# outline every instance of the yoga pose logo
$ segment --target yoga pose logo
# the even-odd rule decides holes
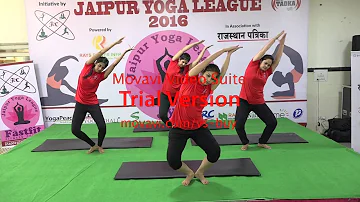
[[[67,66],[63,66],[60,64],[70,59],[72,59],[78,61],[77,57],[71,56],[65,56],[56,61],[53,67],[49,73],[46,82],[47,93],[47,97],[41,97],[41,102],[42,106],[56,106],[63,105],[76,102],[75,99],[74,95],[69,95],[64,93],[59,89],[62,85],[66,87],[72,92],[76,95],[76,89],[71,86],[65,79],[65,78],[69,72]],[[104,99],[100,100],[99,98],[99,104],[102,104],[108,101],[108,99]],[[78,68],[81,68],[81,65],[79,65]]]
[[[70,40],[74,40],[75,38],[74,34],[73,33],[65,24],[70,15],[70,11],[68,10],[63,11],[59,13],[54,16],[52,16],[49,14],[42,11],[36,10],[35,13],[36,18],[40,21],[43,25],[39,31],[36,36],[36,39],[39,41],[44,40],[48,38],[52,35],[55,34],[65,39]]]
[[[134,104],[145,114],[155,119],[158,119],[159,108],[157,105],[157,99],[161,99],[159,97],[161,89],[166,73],[167,68],[173,55],[175,54],[184,47],[199,40],[196,38],[184,32],[173,30],[169,30],[165,31],[160,31],[149,35],[139,42],[129,56],[128,59],[125,71],[127,77],[131,76],[134,78],[134,82],[130,84],[126,83],[127,90],[131,92],[131,95],[138,95],[138,98],[136,99]],[[200,44],[199,46],[195,46],[187,51],[190,56],[195,59],[198,57],[205,45]],[[142,104],[147,100],[151,100],[151,97],[154,98],[154,106],[146,106]],[[207,50],[204,55],[204,59],[210,55]],[[143,97],[143,101],[140,102],[139,96]],[[169,111],[170,115],[172,110],[170,107]]]
[[[34,93],[36,92],[36,88],[30,82],[26,80],[26,78],[30,70],[30,66],[24,66],[19,69],[14,73],[4,69],[0,69],[0,97],[3,97],[9,94],[16,89],[27,93]]]
[[[32,127],[36,125],[39,119],[40,113],[40,109],[36,102],[31,98],[27,96],[23,95],[17,95],[13,96],[6,100],[1,109],[1,117],[3,122],[10,130],[14,130],[18,131],[23,130],[26,128]]]
[[[283,91],[277,91],[273,93],[272,97],[275,99],[292,99],[296,98],[295,87],[295,83],[298,83],[302,76],[304,67],[303,66],[303,61],[301,55],[296,51],[289,47],[285,45],[284,46],[284,51],[283,51],[289,58],[291,62],[294,66],[294,69],[289,72],[284,76],[282,72],[278,71],[275,71],[273,75],[272,80],[276,86],[281,87],[285,84],[288,84],[289,88],[289,90]],[[275,50],[273,54],[274,58],[279,48],[279,45],[278,45]]]
[[[300,8],[301,4],[301,0],[272,0],[271,3],[272,8],[276,11],[280,8],[286,8],[288,11],[297,10]]]

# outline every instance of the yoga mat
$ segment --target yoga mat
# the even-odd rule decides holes
[[[150,125],[146,125],[143,127],[135,127],[133,131],[134,133],[137,132],[155,132],[168,131],[171,129],[164,124],[156,124],[156,126],[153,125],[155,124],[148,124]],[[211,131],[212,130],[229,129],[229,126],[224,126],[224,124],[222,124],[219,126],[218,126],[214,123],[208,123],[208,127]]]
[[[149,162],[124,162],[121,166],[114,178],[115,180],[136,179],[160,179],[179,178],[183,178],[187,175],[174,170],[169,166],[167,161],[151,161]],[[205,177],[236,176],[260,176],[261,174],[253,163],[250,158],[239,158],[237,159],[228,159],[218,160],[210,169],[205,172]],[[196,171],[201,164],[202,160],[193,160],[189,161],[184,161],[192,170]]]
[[[79,139],[48,139],[32,151],[33,152],[57,151],[78,150],[87,150],[91,147],[87,143]],[[105,149],[114,149],[119,148],[117,149],[132,148],[151,148],[153,137],[146,137],[128,138],[124,137],[122,138],[105,138],[102,146]],[[97,142],[97,138],[91,138],[96,144]]]
[[[295,133],[274,133],[270,138],[267,144],[290,143],[309,143]],[[215,138],[219,145],[240,145],[242,144],[238,136],[239,135],[214,135]],[[249,140],[250,144],[257,144],[259,139],[261,136],[261,134],[248,134],[247,136]],[[192,139],[191,141],[193,146],[197,146],[197,145]]]

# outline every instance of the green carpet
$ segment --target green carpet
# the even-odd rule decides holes
[[[278,119],[278,126],[275,132],[294,132],[310,142],[297,144],[280,144],[272,145],[272,150],[261,149],[254,146],[250,147],[248,151],[241,151],[239,146],[221,146],[221,159],[250,157],[261,173],[262,177],[217,177],[209,178],[210,184],[204,185],[196,181],[188,187],[183,187],[181,183],[182,179],[136,180],[116,181],[112,179],[124,161],[166,161],[167,140],[167,132],[141,133],[133,133],[131,128],[123,128],[117,123],[107,125],[107,137],[139,137],[154,136],[152,148],[105,150],[105,154],[94,153],[89,155],[84,151],[34,152],[30,152],[48,138],[73,138],[69,125],[55,125],[36,135],[24,141],[5,155],[0,155],[0,200],[6,202],[44,202],[72,202],[127,201],[131,202],[142,201],[214,201],[256,199],[310,199],[333,198],[360,198],[360,155],[349,149],[287,119]],[[206,154],[198,147],[192,146],[190,140],[183,153],[183,160],[202,160]],[[265,125],[259,120],[248,120],[246,127],[248,133],[261,133]],[[97,137],[97,130],[96,125],[84,125],[82,129],[92,137]],[[235,130],[213,130],[212,134],[236,134]]]

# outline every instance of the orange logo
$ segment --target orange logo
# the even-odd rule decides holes
[[[92,44],[96,49],[100,51],[101,50],[104,48],[106,40],[105,36],[97,35],[99,36],[95,36],[93,39]]]

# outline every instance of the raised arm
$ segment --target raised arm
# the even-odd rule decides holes
[[[233,46],[231,47],[222,49],[213,54],[207,58],[199,64],[192,68],[189,72],[189,76],[195,76],[199,74],[202,71],[214,60],[224,53],[229,51],[233,49],[239,47],[237,46]]]
[[[272,65],[272,70],[274,73],[274,71],[280,62],[283,52],[284,48],[285,40],[286,36],[286,32],[282,37],[280,41],[280,46],[278,50],[274,59],[274,63]]]
[[[172,58],[173,61],[178,60],[181,55],[188,50],[196,45],[200,44],[204,42],[204,40],[190,44],[186,46],[175,54]]]
[[[201,52],[195,61],[193,61],[189,67],[190,70],[198,64],[204,55],[205,51],[212,46],[214,45],[210,45],[210,46],[205,47]]]
[[[122,38],[112,44],[111,45],[104,48],[90,58],[86,63],[87,64],[92,64],[105,53],[115,46],[115,45],[120,44],[125,37],[122,37]]]
[[[230,60],[232,53],[233,53],[239,49],[243,47],[236,47],[229,51],[228,52],[227,56],[222,67],[220,71],[220,74],[218,78],[221,80],[221,79],[226,73],[227,72],[230,61]],[[218,83],[212,84],[211,89],[213,91],[219,86],[220,82],[221,81],[216,82]]]
[[[274,43],[284,32],[283,30],[282,32],[268,42],[254,57],[253,60],[254,61],[261,59],[266,53]]]
[[[106,79],[110,74],[118,63],[120,62],[127,52],[131,51],[132,50],[134,49],[132,48],[127,49],[123,54],[122,52],[121,56],[116,59],[105,71],[104,78]]]

